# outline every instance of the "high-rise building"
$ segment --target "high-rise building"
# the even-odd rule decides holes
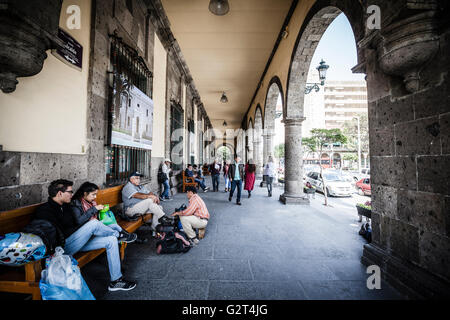
[[[367,112],[368,105],[367,100],[366,82],[363,80],[361,81],[329,81],[325,84],[323,92],[324,96],[324,116],[326,129],[333,129],[337,128],[341,129],[345,121],[350,121],[356,116]]]

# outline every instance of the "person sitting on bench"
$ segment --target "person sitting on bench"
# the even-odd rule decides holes
[[[152,236],[156,237],[156,227],[159,223],[159,219],[165,215],[164,211],[160,205],[159,197],[155,195],[144,187],[140,185],[140,179],[143,175],[138,172],[133,172],[129,177],[129,181],[122,190],[123,209],[126,215],[131,217],[137,215],[143,215],[149,213],[153,214],[151,226],[152,232]]]
[[[40,206],[36,210],[35,215],[36,219],[42,219],[50,222],[65,235],[65,244],[61,244],[64,248],[65,254],[72,255],[80,251],[88,251],[105,248],[106,250],[111,282],[108,287],[108,291],[113,291],[122,290],[126,291],[134,289],[137,286],[135,282],[124,280],[122,276],[120,256],[117,238],[113,229],[104,227],[103,223],[96,219],[91,220],[80,226],[77,221],[73,213],[70,205],[73,194],[72,186],[73,182],[61,179],[52,182],[48,188],[49,197],[48,202]]]
[[[75,217],[75,219],[80,226],[93,219],[98,219],[98,212],[105,207],[102,205],[98,205],[95,200],[96,199],[99,188],[98,186],[90,182],[84,182],[80,187],[75,193],[72,198],[71,207]],[[105,228],[110,228],[115,231],[114,235],[118,237],[118,241],[121,242],[131,243],[137,240],[137,235],[134,233],[129,233],[123,229],[117,224],[111,224],[107,226],[104,225]]]
[[[197,196],[197,188],[190,186],[187,189],[187,195],[189,202],[188,207],[184,210],[178,212],[174,212],[172,216],[180,215],[180,221],[182,225],[184,231],[188,237],[190,242],[193,247],[200,242],[199,241],[194,230],[192,229],[196,228],[201,229],[206,228],[210,216],[207,208],[204,202],[198,194]]]
[[[193,167],[190,163],[185,171],[186,178],[187,177],[193,177],[196,183],[197,182],[205,193],[210,188],[205,185],[204,181],[198,178],[198,175],[195,174],[193,170]]]

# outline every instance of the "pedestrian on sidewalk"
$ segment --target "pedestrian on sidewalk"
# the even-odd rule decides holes
[[[170,190],[169,178],[171,177],[169,175],[171,170],[170,168],[171,160],[167,158],[166,158],[163,163],[161,167],[161,171],[165,179],[162,183],[164,188],[163,192],[160,197],[159,196],[160,201],[173,200],[171,199],[169,194]]]
[[[224,161],[223,169],[223,173],[225,184],[225,192],[229,192],[231,188],[231,182],[228,176],[228,173],[230,165],[230,161],[226,160],[228,161]]]
[[[229,201],[231,201],[235,190],[237,187],[237,200],[236,204],[241,206],[240,197],[241,199],[242,184],[242,180],[244,177],[244,165],[240,163],[241,159],[238,155],[235,155],[235,163],[230,166],[228,173],[231,183],[231,188],[229,197]]]
[[[266,177],[266,179],[268,194],[269,197],[272,197],[272,189],[273,191],[272,185],[275,174],[275,165],[273,161],[273,157],[271,156],[269,156],[268,161],[264,168],[264,173],[263,173]]]
[[[251,191],[254,189],[255,177],[256,166],[251,158],[250,158],[245,166],[245,185],[244,190],[248,190],[248,198],[252,197],[251,196]]]
[[[212,177],[213,192],[218,192],[219,190],[219,181],[221,168],[221,164],[218,161],[218,159],[214,159],[214,161],[210,166],[211,177]]]

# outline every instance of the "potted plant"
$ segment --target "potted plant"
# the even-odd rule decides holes
[[[368,217],[366,218],[371,218],[371,203],[372,202],[368,201],[363,204],[362,203],[358,203],[356,206],[358,213],[358,215]]]
[[[316,192],[316,188],[313,186],[308,182],[307,182],[305,186],[304,184],[304,193],[307,194],[314,194]]]

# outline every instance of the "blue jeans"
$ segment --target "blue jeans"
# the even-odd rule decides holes
[[[228,189],[232,188],[231,187],[231,182],[228,176],[229,175],[224,175],[225,184],[225,188]]]
[[[89,251],[104,248],[106,249],[109,269],[111,281],[115,281],[122,277],[121,268],[121,264],[117,237],[118,231],[114,230],[108,226],[106,226],[101,222],[97,220],[90,220],[82,226],[79,229],[66,239],[64,250],[66,255],[73,255],[80,251]]]
[[[269,193],[272,193],[272,189],[273,177],[268,176],[266,177],[267,189]]]
[[[240,202],[241,194],[242,184],[242,180],[233,180],[231,183],[231,187],[230,196],[228,197],[232,198],[236,187],[237,187],[237,202]]]
[[[219,189],[219,180],[220,174],[214,174],[216,175],[212,175],[212,179],[213,191],[218,191]]]
[[[169,198],[169,193],[170,187],[169,182],[167,179],[165,182],[164,180],[163,187],[164,185],[164,190],[161,196],[163,198]]]
[[[197,178],[195,178],[195,182],[199,183],[199,184],[203,191],[204,189],[205,191],[206,186],[203,180],[201,180]]]

